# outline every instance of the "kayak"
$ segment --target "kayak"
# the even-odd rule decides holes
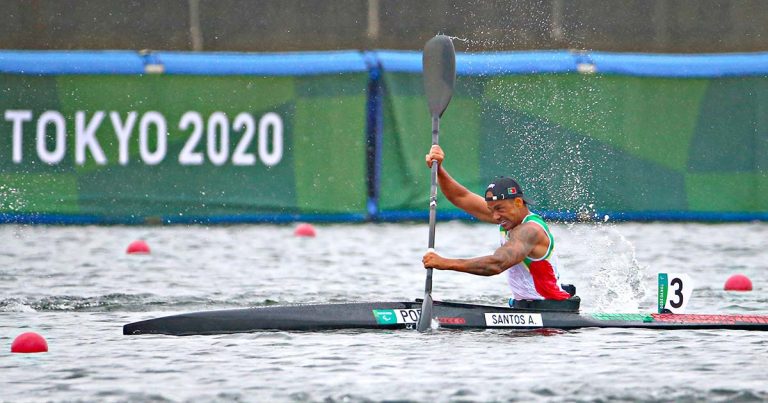
[[[421,312],[422,300],[407,302],[365,302],[272,306],[197,312],[162,317],[126,324],[123,328],[123,335],[158,334],[183,336],[188,335],[208,335],[251,332],[270,330],[295,331],[315,331],[345,329],[415,329]],[[720,329],[768,331],[768,315],[716,314],[638,313],[580,313],[578,296],[565,301],[532,301],[514,300],[512,306],[494,306],[451,302],[433,301],[432,327],[452,329],[558,329],[567,330],[583,328],[634,328],[675,330],[680,329]]]

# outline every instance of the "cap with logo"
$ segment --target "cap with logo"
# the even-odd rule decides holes
[[[506,177],[499,177],[489,184],[485,192],[485,201],[494,201],[518,198],[522,198],[527,204],[534,204],[534,201],[529,197],[523,194],[523,192],[518,182],[513,179]]]

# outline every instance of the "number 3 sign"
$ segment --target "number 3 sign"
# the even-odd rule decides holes
[[[685,274],[658,273],[658,312],[663,314],[666,310],[673,313],[682,313],[690,298],[693,288],[693,284],[689,276]]]

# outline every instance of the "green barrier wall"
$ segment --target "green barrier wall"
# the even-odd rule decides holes
[[[428,210],[429,172],[423,160],[431,141],[431,124],[423,89],[420,53],[388,51],[260,54],[161,52],[44,52],[2,51],[0,63],[0,222],[79,223],[333,221],[426,219]],[[457,54],[457,88],[442,121],[440,143],[447,152],[446,168],[462,183],[479,194],[496,175],[514,176],[537,202],[535,209],[551,218],[604,218],[639,220],[768,220],[768,53],[721,55],[654,55],[556,51]],[[443,218],[468,218],[441,198],[438,213]]]
[[[0,74],[0,110],[5,111],[5,119],[0,119],[0,211],[13,214],[72,215],[96,216],[98,222],[141,220],[154,216],[166,221],[226,220],[233,221],[287,217],[338,215],[341,220],[364,219],[366,211],[366,112],[368,72],[337,74],[295,76],[97,75],[32,75]]]
[[[701,212],[768,212],[768,77],[679,78],[635,77],[615,75],[567,73],[534,75],[458,76],[455,95],[442,119],[440,143],[446,152],[445,166],[454,177],[478,194],[495,175],[515,176],[537,201],[536,210],[553,213],[567,212],[657,213],[683,214]],[[385,87],[381,186],[379,204],[382,214],[394,216],[428,208],[429,171],[423,161],[430,144],[430,122],[420,74],[384,72],[383,81]],[[444,198],[439,210],[456,211]]]

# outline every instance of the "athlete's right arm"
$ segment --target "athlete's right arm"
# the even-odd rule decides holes
[[[433,161],[437,161],[438,165],[438,183],[441,191],[451,203],[478,219],[482,221],[494,223],[493,216],[488,208],[484,198],[472,192],[452,178],[442,164],[444,157],[444,153],[439,145],[433,145],[425,158],[428,167],[431,167]]]

